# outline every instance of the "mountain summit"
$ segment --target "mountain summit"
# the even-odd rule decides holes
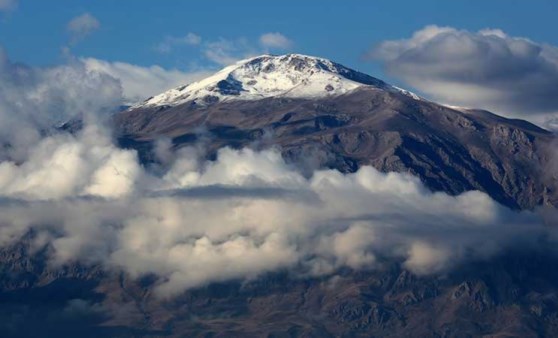
[[[247,100],[256,100],[269,97],[316,98],[344,94],[363,86],[413,95],[373,77],[346,67],[326,59],[298,54],[288,54],[286,55],[264,55],[243,60],[225,68],[213,75],[201,81],[175,88],[148,99],[136,107],[163,106],[174,106],[189,102],[200,105],[205,105],[234,99]]]

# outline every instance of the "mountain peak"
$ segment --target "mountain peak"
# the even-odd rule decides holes
[[[410,93],[389,85],[382,81],[373,77],[341,65],[327,59],[299,54],[273,55],[265,54],[236,62],[207,78],[197,82],[175,88],[146,100],[137,107],[162,106],[174,106],[189,102],[198,105],[206,105],[229,100],[255,100],[270,97],[312,98],[344,94],[357,88],[365,86],[385,90],[402,92],[417,98]]]

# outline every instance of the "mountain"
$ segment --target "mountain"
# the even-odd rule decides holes
[[[407,271],[401,261],[385,261],[375,270],[339,269],[334,277],[302,277],[285,270],[271,272],[250,280],[229,280],[189,289],[170,300],[154,296],[157,277],[148,275],[136,279],[120,270],[74,262],[57,268],[46,264],[50,248],[36,250],[42,234],[31,232],[19,242],[0,248],[0,337],[397,337],[550,337],[558,335],[558,273],[555,268],[558,261],[555,251],[543,245],[532,250],[512,249],[490,258],[469,260],[442,274],[419,276]],[[557,177],[552,174],[556,137],[551,133],[525,121],[504,118],[483,110],[457,108],[439,104],[328,60],[295,54],[280,56],[265,55],[241,61],[202,81],[170,90],[120,112],[113,117],[120,146],[137,149],[144,164],[155,162],[154,143],[159,138],[170,138],[175,148],[198,144],[203,145],[210,159],[220,147],[279,147],[284,158],[308,176],[315,168],[328,167],[352,173],[364,165],[371,165],[384,172],[409,172],[419,177],[431,190],[457,194],[470,190],[482,190],[504,205],[517,210],[532,209],[542,205],[558,206]],[[61,126],[67,130],[80,129],[81,122]]]
[[[455,194],[470,190],[481,190],[508,207],[516,209],[533,208],[539,205],[558,205],[557,179],[546,172],[552,160],[554,135],[528,122],[504,118],[483,110],[455,108],[435,103],[366,75],[325,59],[295,54],[279,56],[265,55],[241,61],[204,80],[174,89],[153,97],[117,115],[116,124],[121,145],[138,149],[144,161],[151,161],[151,143],[159,137],[170,137],[176,147],[192,144],[204,138],[210,151],[224,146],[243,147],[257,143],[259,147],[280,146],[285,158],[310,170],[316,167],[328,167],[351,173],[363,165],[371,165],[382,171],[409,172],[419,177],[430,189]]]

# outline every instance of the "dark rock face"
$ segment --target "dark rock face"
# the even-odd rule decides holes
[[[558,262],[558,258],[535,253],[507,254],[489,261],[469,263],[443,276],[417,277],[393,264],[387,264],[380,270],[364,272],[342,271],[335,277],[318,279],[293,278],[286,273],[274,273],[246,283],[238,282],[219,283],[188,291],[173,299],[159,299],[153,295],[153,281],[148,277],[134,281],[122,273],[101,270],[95,267],[67,266],[55,271],[46,268],[39,257],[11,255],[12,251],[24,254],[23,246],[2,251],[3,268],[0,280],[0,337],[38,337],[46,332],[57,337],[345,337],[462,337],[491,336],[551,337],[558,335],[558,298],[555,291],[558,284],[558,272],[551,268]]]
[[[224,95],[239,95],[242,90],[243,90],[242,85],[241,83],[233,79],[228,79],[226,80],[218,81],[216,90],[220,93]]]
[[[209,148],[215,150],[224,146],[240,147],[253,145],[256,140],[259,146],[279,145],[286,159],[296,162],[305,162],[310,156],[315,166],[326,166],[350,173],[363,165],[371,165],[382,171],[409,172],[419,177],[432,190],[456,194],[469,190],[482,190],[499,202],[515,209],[530,208],[543,204],[558,205],[557,178],[545,172],[551,160],[551,145],[555,138],[552,134],[526,122],[506,119],[484,111],[458,111],[431,102],[415,100],[403,94],[370,88],[363,88],[339,97],[314,100],[276,98],[257,101],[237,101],[221,102],[201,107],[188,104],[165,108],[145,108],[125,111],[115,118],[122,143],[134,144],[141,143],[145,147],[139,149],[143,159],[149,160],[149,142],[161,136],[172,137],[176,146],[191,144],[198,140],[201,126],[210,134]],[[272,137],[260,138],[265,134]]]

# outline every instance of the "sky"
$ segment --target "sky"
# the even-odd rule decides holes
[[[414,1],[342,1],[282,1],[278,2],[234,1],[160,1],[132,0],[114,1],[60,0],[56,1],[22,0],[0,20],[0,42],[7,50],[12,59],[35,65],[46,65],[58,63],[62,56],[61,50],[69,41],[67,25],[71,19],[87,12],[99,20],[100,27],[85,40],[75,44],[72,48],[74,54],[111,61],[121,61],[144,66],[156,64],[166,68],[189,69],[192,65],[211,66],[193,46],[181,46],[169,53],[159,53],[155,47],[169,36],[182,36],[193,33],[208,41],[246,39],[255,44],[260,35],[269,32],[279,32],[293,41],[292,51],[329,58],[373,75],[383,76],[379,65],[362,60],[362,55],[369,47],[388,39],[400,39],[425,26],[433,24],[475,31],[486,28],[498,28],[513,36],[524,36],[538,42],[558,45],[558,35],[553,24],[558,7],[557,1],[547,0],[522,1],[512,0],[475,1],[471,0],[442,1],[438,0]]]

